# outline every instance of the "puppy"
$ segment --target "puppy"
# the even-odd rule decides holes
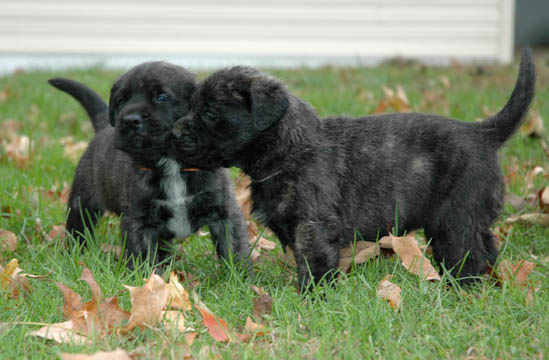
[[[496,260],[498,254],[490,228],[501,207],[504,188],[502,173],[498,164],[497,151],[518,127],[534,96],[535,68],[531,51],[524,49],[518,79],[509,101],[499,113],[479,123],[461,122],[440,116],[415,113],[384,114],[359,118],[332,117],[320,119],[312,107],[291,94],[281,82],[248,67],[233,67],[215,72],[200,84],[192,98],[189,113],[175,123],[172,141],[175,155],[201,168],[237,166],[250,176],[253,207],[256,216],[275,232],[282,244],[292,247],[296,258],[300,286],[305,287],[327,275],[332,275],[338,263],[339,250],[353,241],[355,232],[363,239],[374,240],[396,227],[399,233],[423,227],[433,248],[435,260],[452,271],[455,276],[466,277],[465,282],[482,273]]]
[[[109,107],[94,91],[75,81],[61,78],[51,79],[50,84],[74,97],[86,110],[93,123],[96,134],[78,164],[71,189],[68,206],[69,210],[66,228],[77,240],[82,241],[86,228],[90,231],[106,210],[123,215],[121,221],[122,236],[126,243],[126,253],[136,259],[148,259],[153,265],[165,260],[167,253],[162,247],[162,242],[174,238],[184,238],[208,224],[218,255],[228,260],[230,251],[240,260],[247,261],[249,249],[247,227],[235,197],[232,183],[226,169],[187,169],[168,156],[168,139],[175,119],[186,114],[191,94],[195,87],[195,78],[191,73],[180,67],[162,62],[151,62],[137,66],[120,77],[112,87]],[[129,267],[135,265],[130,260]]]

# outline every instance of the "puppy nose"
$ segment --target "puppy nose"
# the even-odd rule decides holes
[[[138,114],[127,114],[129,115],[124,115],[122,118],[122,125],[136,130],[140,129],[142,126],[142,117]]]

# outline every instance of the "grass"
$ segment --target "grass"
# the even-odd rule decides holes
[[[246,343],[214,344],[194,310],[187,318],[199,333],[190,351],[195,358],[213,357],[250,359],[285,358],[544,358],[549,352],[549,231],[539,226],[526,227],[516,225],[504,242],[500,259],[534,261],[536,267],[530,278],[542,285],[531,307],[525,303],[526,290],[505,284],[500,288],[492,281],[483,281],[464,291],[452,282],[422,282],[404,270],[396,258],[377,258],[355,268],[334,287],[323,287],[321,296],[301,297],[294,287],[295,272],[278,260],[279,246],[255,266],[257,274],[252,283],[264,287],[273,299],[273,310],[267,322],[271,334]],[[76,164],[65,156],[59,138],[71,135],[77,140],[90,141],[93,131],[85,114],[72,99],[47,85],[47,79],[54,76],[66,76],[85,83],[107,98],[112,81],[122,72],[95,67],[57,72],[28,71],[0,77],[0,91],[8,88],[8,98],[0,102],[0,123],[14,118],[20,125],[19,134],[28,135],[36,145],[27,166],[20,168],[0,152],[0,228],[15,232],[18,237],[17,250],[0,252],[0,263],[4,265],[12,258],[17,258],[24,273],[49,274],[46,279],[30,279],[32,290],[28,296],[11,299],[5,294],[0,295],[0,322],[35,322],[52,323],[62,321],[63,298],[55,283],[62,282],[89,300],[92,295],[86,283],[80,280],[81,269],[77,262],[84,261],[95,276],[105,296],[120,294],[121,307],[130,308],[129,296],[122,285],[141,285],[150,272],[147,267],[130,273],[113,254],[104,254],[94,240],[83,250],[69,243],[45,240],[35,230],[35,220],[39,217],[45,230],[64,222],[65,205],[52,200],[36,189],[49,189],[56,184],[71,183]],[[373,112],[383,96],[381,85],[393,88],[400,84],[409,98],[412,110],[435,113],[469,121],[485,117],[482,111],[494,112],[503,106],[513,87],[518,67],[467,67],[431,68],[412,63],[393,63],[374,68],[334,68],[283,70],[271,69],[272,73],[284,80],[295,94],[312,103],[322,116],[343,113],[356,116]],[[182,336],[162,328],[136,332],[129,336],[95,337],[91,346],[58,344],[27,335],[37,325],[0,325],[0,358],[52,358],[61,352],[90,353],[121,348],[138,353],[144,358],[182,358],[185,353]],[[185,241],[175,267],[193,275],[200,282],[195,290],[206,305],[233,328],[241,328],[252,311],[253,294],[249,288],[250,280],[213,258],[214,248],[208,239],[194,236]],[[519,168],[506,185],[510,192],[526,196],[525,174],[536,164],[549,170],[549,161],[538,140],[517,134],[501,152],[501,162],[506,174],[511,175],[515,163]],[[549,119],[549,53],[537,54],[538,90],[534,108],[545,119]],[[392,281],[402,287],[402,309],[397,313],[376,295],[377,285],[387,274],[393,274]],[[119,244],[118,219],[106,218],[99,226],[97,239],[102,243]],[[507,204],[494,227],[515,211]],[[547,186],[547,178],[537,176],[534,183],[535,190]],[[14,209],[20,209],[21,215],[14,215]]]

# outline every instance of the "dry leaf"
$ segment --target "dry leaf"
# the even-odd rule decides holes
[[[246,318],[245,331],[251,333],[255,333],[256,336],[261,336],[265,335],[265,327],[263,324],[257,323],[255,323],[249,316]]]
[[[68,158],[74,162],[77,162],[79,158],[80,158],[87,147],[88,143],[84,141],[75,141],[73,137],[67,136],[60,139],[59,141],[64,147],[64,155]]]
[[[526,213],[528,214],[516,215],[510,216],[506,221],[507,224],[512,224],[516,223],[524,225],[539,225],[545,227],[549,227],[549,214],[537,213]]]
[[[19,122],[13,119],[8,119],[0,124],[0,140],[12,140],[18,137],[18,130],[20,130],[22,124]]]
[[[194,330],[190,328],[185,327],[185,320],[184,315],[181,311],[175,310],[170,310],[168,311],[164,311],[162,315],[164,320],[164,322],[168,324],[170,328],[182,333]]]
[[[385,279],[380,282],[378,286],[377,295],[384,300],[387,301],[393,310],[398,311],[401,301],[401,288],[397,285],[389,281],[391,275],[387,275]]]
[[[26,278],[21,273],[22,270],[19,267],[17,259],[12,259],[4,269],[1,265],[0,268],[0,289],[3,291],[7,291],[12,298],[18,298],[21,290],[25,293],[30,291],[30,286]]]
[[[65,322],[48,325],[41,328],[35,331],[30,332],[29,335],[41,337],[46,339],[55,341],[59,343],[72,343],[82,345],[89,343],[89,339],[86,337],[78,334],[75,329],[71,320]]]
[[[544,173],[544,168],[540,166],[536,166],[529,171],[528,171],[525,177],[526,189],[527,190],[532,189],[534,186],[534,181],[537,176],[545,174]]]
[[[7,250],[11,251],[11,252],[15,251],[17,244],[17,236],[12,232],[7,230],[1,229],[0,230],[0,250],[4,251]]]
[[[60,353],[61,360],[131,360],[132,358],[129,353],[119,348],[115,350],[108,352],[102,352],[104,351],[97,352],[91,355],[81,354],[76,354]]]
[[[168,286],[169,295],[168,296],[168,305],[169,307],[186,311],[190,311],[192,308],[188,293],[179,282],[178,278],[174,272],[171,271]]]
[[[65,239],[66,231],[65,224],[61,224],[59,225],[54,225],[50,231],[47,236],[47,239],[50,241],[57,240],[62,241]]]
[[[253,285],[250,285],[251,288],[258,296],[253,299],[253,315],[256,320],[260,320],[264,314],[270,314],[272,310],[272,299],[270,295],[262,288],[257,287]]]
[[[507,260],[505,260],[500,263],[499,269],[500,271],[500,276],[502,281],[511,283],[516,286],[521,287],[526,287],[528,284],[528,278],[533,269],[535,264],[529,261],[521,260],[514,264]]]
[[[257,240],[257,247],[264,250],[269,250],[269,251],[274,249],[276,245],[273,241],[268,240],[262,237]]]
[[[30,157],[32,144],[29,137],[25,135],[17,136],[10,141],[2,141],[3,146],[5,150],[7,158],[15,162],[15,165],[20,168],[24,168],[28,163]]]
[[[162,312],[168,300],[169,292],[168,286],[160,276],[153,274],[151,276],[142,287],[124,286],[130,293],[130,298],[132,306],[128,325],[124,327],[123,331],[130,331],[136,327],[144,328],[148,326],[155,328],[162,318]]]
[[[395,112],[403,112],[410,111],[409,101],[401,85],[397,85],[396,92],[391,89],[385,86],[381,86],[385,97],[379,102],[378,106],[374,111],[374,113],[380,113],[385,112],[388,108],[392,108]]]
[[[541,209],[544,213],[549,214],[549,187],[546,187],[541,189],[538,193],[539,205]]]
[[[70,187],[67,182],[63,182],[63,188],[60,188],[56,182],[49,190],[40,189],[43,196],[51,200],[51,201],[58,202],[62,204],[67,204],[70,193]]]
[[[377,243],[366,241],[359,241],[353,246],[349,246],[340,250],[339,261],[339,268],[344,272],[348,272],[350,269],[353,262],[356,264],[360,264],[364,263],[370,259],[379,255],[380,251],[379,245]]]
[[[101,243],[100,245],[100,249],[105,253],[110,253],[110,252],[114,253],[114,254],[116,258],[120,258],[122,251],[121,246],[117,245],[113,245],[105,243]]]
[[[235,193],[237,202],[239,205],[246,220],[249,221],[251,220],[250,217],[252,205],[251,196],[250,184],[251,184],[250,178],[242,173],[240,173],[238,179],[235,184]]]
[[[391,234],[388,237],[390,238],[392,246],[395,252],[399,256],[404,267],[413,274],[422,275],[422,280],[441,280],[440,276],[428,260],[419,249],[417,242],[413,234],[401,237],[396,237]],[[386,242],[386,236],[379,241],[382,242]]]
[[[210,334],[214,340],[221,342],[227,342],[230,340],[229,335],[229,330],[226,321],[218,317],[211,312],[206,308],[195,303],[194,305],[197,310],[201,313],[203,320],[203,324],[207,327]]]

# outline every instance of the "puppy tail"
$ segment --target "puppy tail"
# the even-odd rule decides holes
[[[524,47],[521,53],[521,61],[518,75],[514,90],[505,106],[496,114],[480,123],[480,126],[489,132],[488,137],[496,143],[499,148],[517,129],[521,124],[522,120],[528,111],[534,96],[535,92],[536,73],[534,59],[532,51],[529,47]]]
[[[108,106],[104,100],[93,90],[82,84],[73,80],[65,78],[53,78],[48,80],[49,84],[62,91],[66,92],[78,101],[87,112],[91,120],[96,133],[109,124],[108,119]]]

